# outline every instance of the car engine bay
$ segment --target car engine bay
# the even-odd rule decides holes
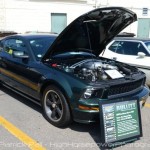
[[[93,58],[83,59],[79,61],[71,60],[70,61],[66,60],[65,59],[64,63],[56,62],[51,64],[53,68],[54,67],[55,67],[65,71],[65,72],[73,74],[77,77],[84,80],[92,82],[98,81],[96,82],[107,80],[121,78],[125,78],[132,75],[133,74],[134,74],[139,71],[135,68],[119,62],[114,61],[116,60],[101,59],[94,57],[96,58]]]

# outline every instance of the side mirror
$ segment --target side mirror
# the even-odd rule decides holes
[[[21,51],[13,51],[13,57],[18,58],[24,59],[28,59],[30,57],[27,55],[23,53],[25,52]]]
[[[138,56],[141,58],[143,58],[147,55],[146,54],[142,52],[138,52]]]

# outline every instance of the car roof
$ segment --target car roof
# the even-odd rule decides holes
[[[135,41],[139,41],[146,42],[150,41],[150,38],[144,38],[130,37],[115,37],[114,40],[122,40]]]
[[[17,34],[4,37],[4,38],[8,38],[12,37],[10,38],[16,37],[14,38],[19,37],[20,37],[30,40],[31,39],[38,38],[51,37],[56,37],[59,35],[55,34],[47,34],[41,33],[43,34],[39,33],[41,34],[37,33],[39,34],[35,33],[37,34]]]

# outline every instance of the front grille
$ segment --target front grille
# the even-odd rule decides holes
[[[144,86],[144,81],[145,80],[141,79],[137,81],[128,82],[130,83],[125,83],[123,84],[110,86],[109,93],[108,91],[108,96],[117,95],[118,94],[130,92],[141,87],[143,84]]]

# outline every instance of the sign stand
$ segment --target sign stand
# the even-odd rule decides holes
[[[141,116],[139,100],[121,100],[123,101],[117,100],[101,100],[99,104],[100,110],[100,120],[101,136],[100,138],[103,149],[104,147],[108,148],[115,147],[120,145],[124,145],[126,143],[137,140],[138,138],[142,136],[142,131]]]

